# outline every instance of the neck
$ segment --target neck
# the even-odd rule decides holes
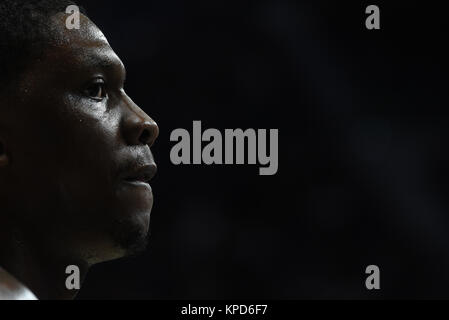
[[[58,245],[44,243],[37,238],[29,237],[25,237],[24,234],[16,229],[9,229],[8,233],[0,231],[0,266],[31,290],[35,294],[37,298],[45,300],[50,299],[70,300],[76,297],[78,290],[69,290],[66,286],[66,281],[73,273],[66,274],[66,270],[68,266],[73,265],[78,266],[80,273],[80,284],[81,284],[89,268],[88,264],[75,257],[71,257],[62,250],[57,250]]]

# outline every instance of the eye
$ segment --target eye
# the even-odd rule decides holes
[[[102,101],[107,96],[105,88],[105,84],[103,79],[96,79],[95,81],[86,88],[85,92],[87,96],[98,101]]]

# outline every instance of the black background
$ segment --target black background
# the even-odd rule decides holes
[[[124,1],[78,1],[107,36],[111,45],[125,63],[128,73],[126,90],[136,103],[158,122],[161,134],[153,150],[160,170],[152,183],[156,199],[151,222],[151,240],[147,251],[142,255],[98,265],[91,269],[79,298],[148,299],[187,299],[244,298],[265,299],[339,298],[449,298],[449,141],[447,49],[447,15],[441,2],[381,1],[305,1],[263,0],[251,2],[202,0]],[[170,161],[170,133],[177,128],[191,129],[193,120],[201,120],[204,128],[252,128],[279,129],[279,170],[276,176],[258,176],[258,166],[173,166]],[[381,290],[372,292],[365,288],[365,267],[371,264],[379,265],[381,272]],[[370,31],[365,28],[365,8],[370,4],[379,5],[381,12],[381,30]]]

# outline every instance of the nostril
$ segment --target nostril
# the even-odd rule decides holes
[[[151,134],[150,130],[146,129],[144,129],[141,133],[139,141],[144,144],[148,144],[151,138]]]

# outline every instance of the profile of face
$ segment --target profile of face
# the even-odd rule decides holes
[[[156,165],[150,150],[159,133],[158,125],[142,110],[138,107],[124,91],[125,73],[124,65],[111,48],[103,33],[86,17],[81,15],[80,29],[66,29],[66,14],[60,13],[52,17],[52,40],[37,61],[33,61],[15,83],[14,91],[5,100],[0,122],[0,200],[7,215],[3,217],[12,226],[19,227],[23,240],[46,252],[62,252],[69,257],[76,257],[90,264],[122,257],[139,250],[145,245],[149,228],[150,214],[153,204],[153,196],[149,181],[156,173]]]

